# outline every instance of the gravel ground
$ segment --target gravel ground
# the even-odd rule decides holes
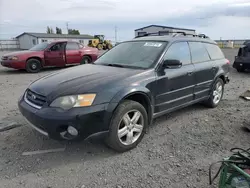
[[[0,187],[7,188],[17,187],[34,188],[89,188],[96,187],[121,188],[125,187],[132,188],[138,187],[143,188],[169,187],[174,188],[195,187],[199,188],[208,187],[208,168],[211,163],[221,159],[227,155],[229,148],[236,147],[249,148],[249,133],[243,130],[242,126],[249,123],[249,104],[239,99],[239,95],[250,87],[250,73],[239,74],[235,70],[231,69],[231,82],[225,88],[224,99],[216,109],[209,109],[201,105],[195,105],[161,117],[155,120],[153,124],[138,147],[128,152],[121,154],[116,153],[104,145],[102,138],[91,139],[83,142],[59,142],[47,139],[26,126],[17,108],[17,101],[30,82],[59,69],[43,71],[37,74],[29,74],[25,72],[8,69],[0,67],[0,122],[7,122],[16,121],[24,126],[0,133]],[[22,156],[23,152],[55,148],[65,148],[65,151],[61,152],[28,156]],[[236,50],[228,49],[223,52],[232,63]]]

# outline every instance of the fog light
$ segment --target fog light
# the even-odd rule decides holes
[[[72,135],[75,136],[79,135],[78,134],[78,130],[75,128],[71,126],[70,125],[67,129],[67,132]]]

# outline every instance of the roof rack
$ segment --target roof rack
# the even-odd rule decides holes
[[[179,31],[175,32],[171,31],[172,32],[166,32],[166,34],[159,34],[159,32],[150,33],[146,33],[140,36],[136,36],[135,38],[137,38],[149,36],[162,36],[167,35],[171,33],[175,35],[172,35],[172,37],[176,37],[180,35],[187,36],[197,37],[204,38],[210,38],[204,34],[200,34],[196,35],[197,34],[191,34],[184,32]]]

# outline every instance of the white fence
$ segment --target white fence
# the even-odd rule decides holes
[[[18,49],[20,48],[19,43],[19,41],[15,39],[12,39],[8,40],[0,40],[0,51],[3,50],[1,51],[6,50],[13,50]]]

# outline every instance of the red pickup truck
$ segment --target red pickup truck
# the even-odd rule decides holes
[[[74,65],[85,64],[94,62],[97,58],[99,53],[97,48],[86,47],[79,43],[70,41],[57,41],[52,43],[44,42],[39,44],[26,51],[20,51],[7,54],[4,55],[1,60],[1,65],[7,67],[17,69],[24,69],[28,72],[34,73],[39,72],[42,68],[53,67],[62,67]]]

